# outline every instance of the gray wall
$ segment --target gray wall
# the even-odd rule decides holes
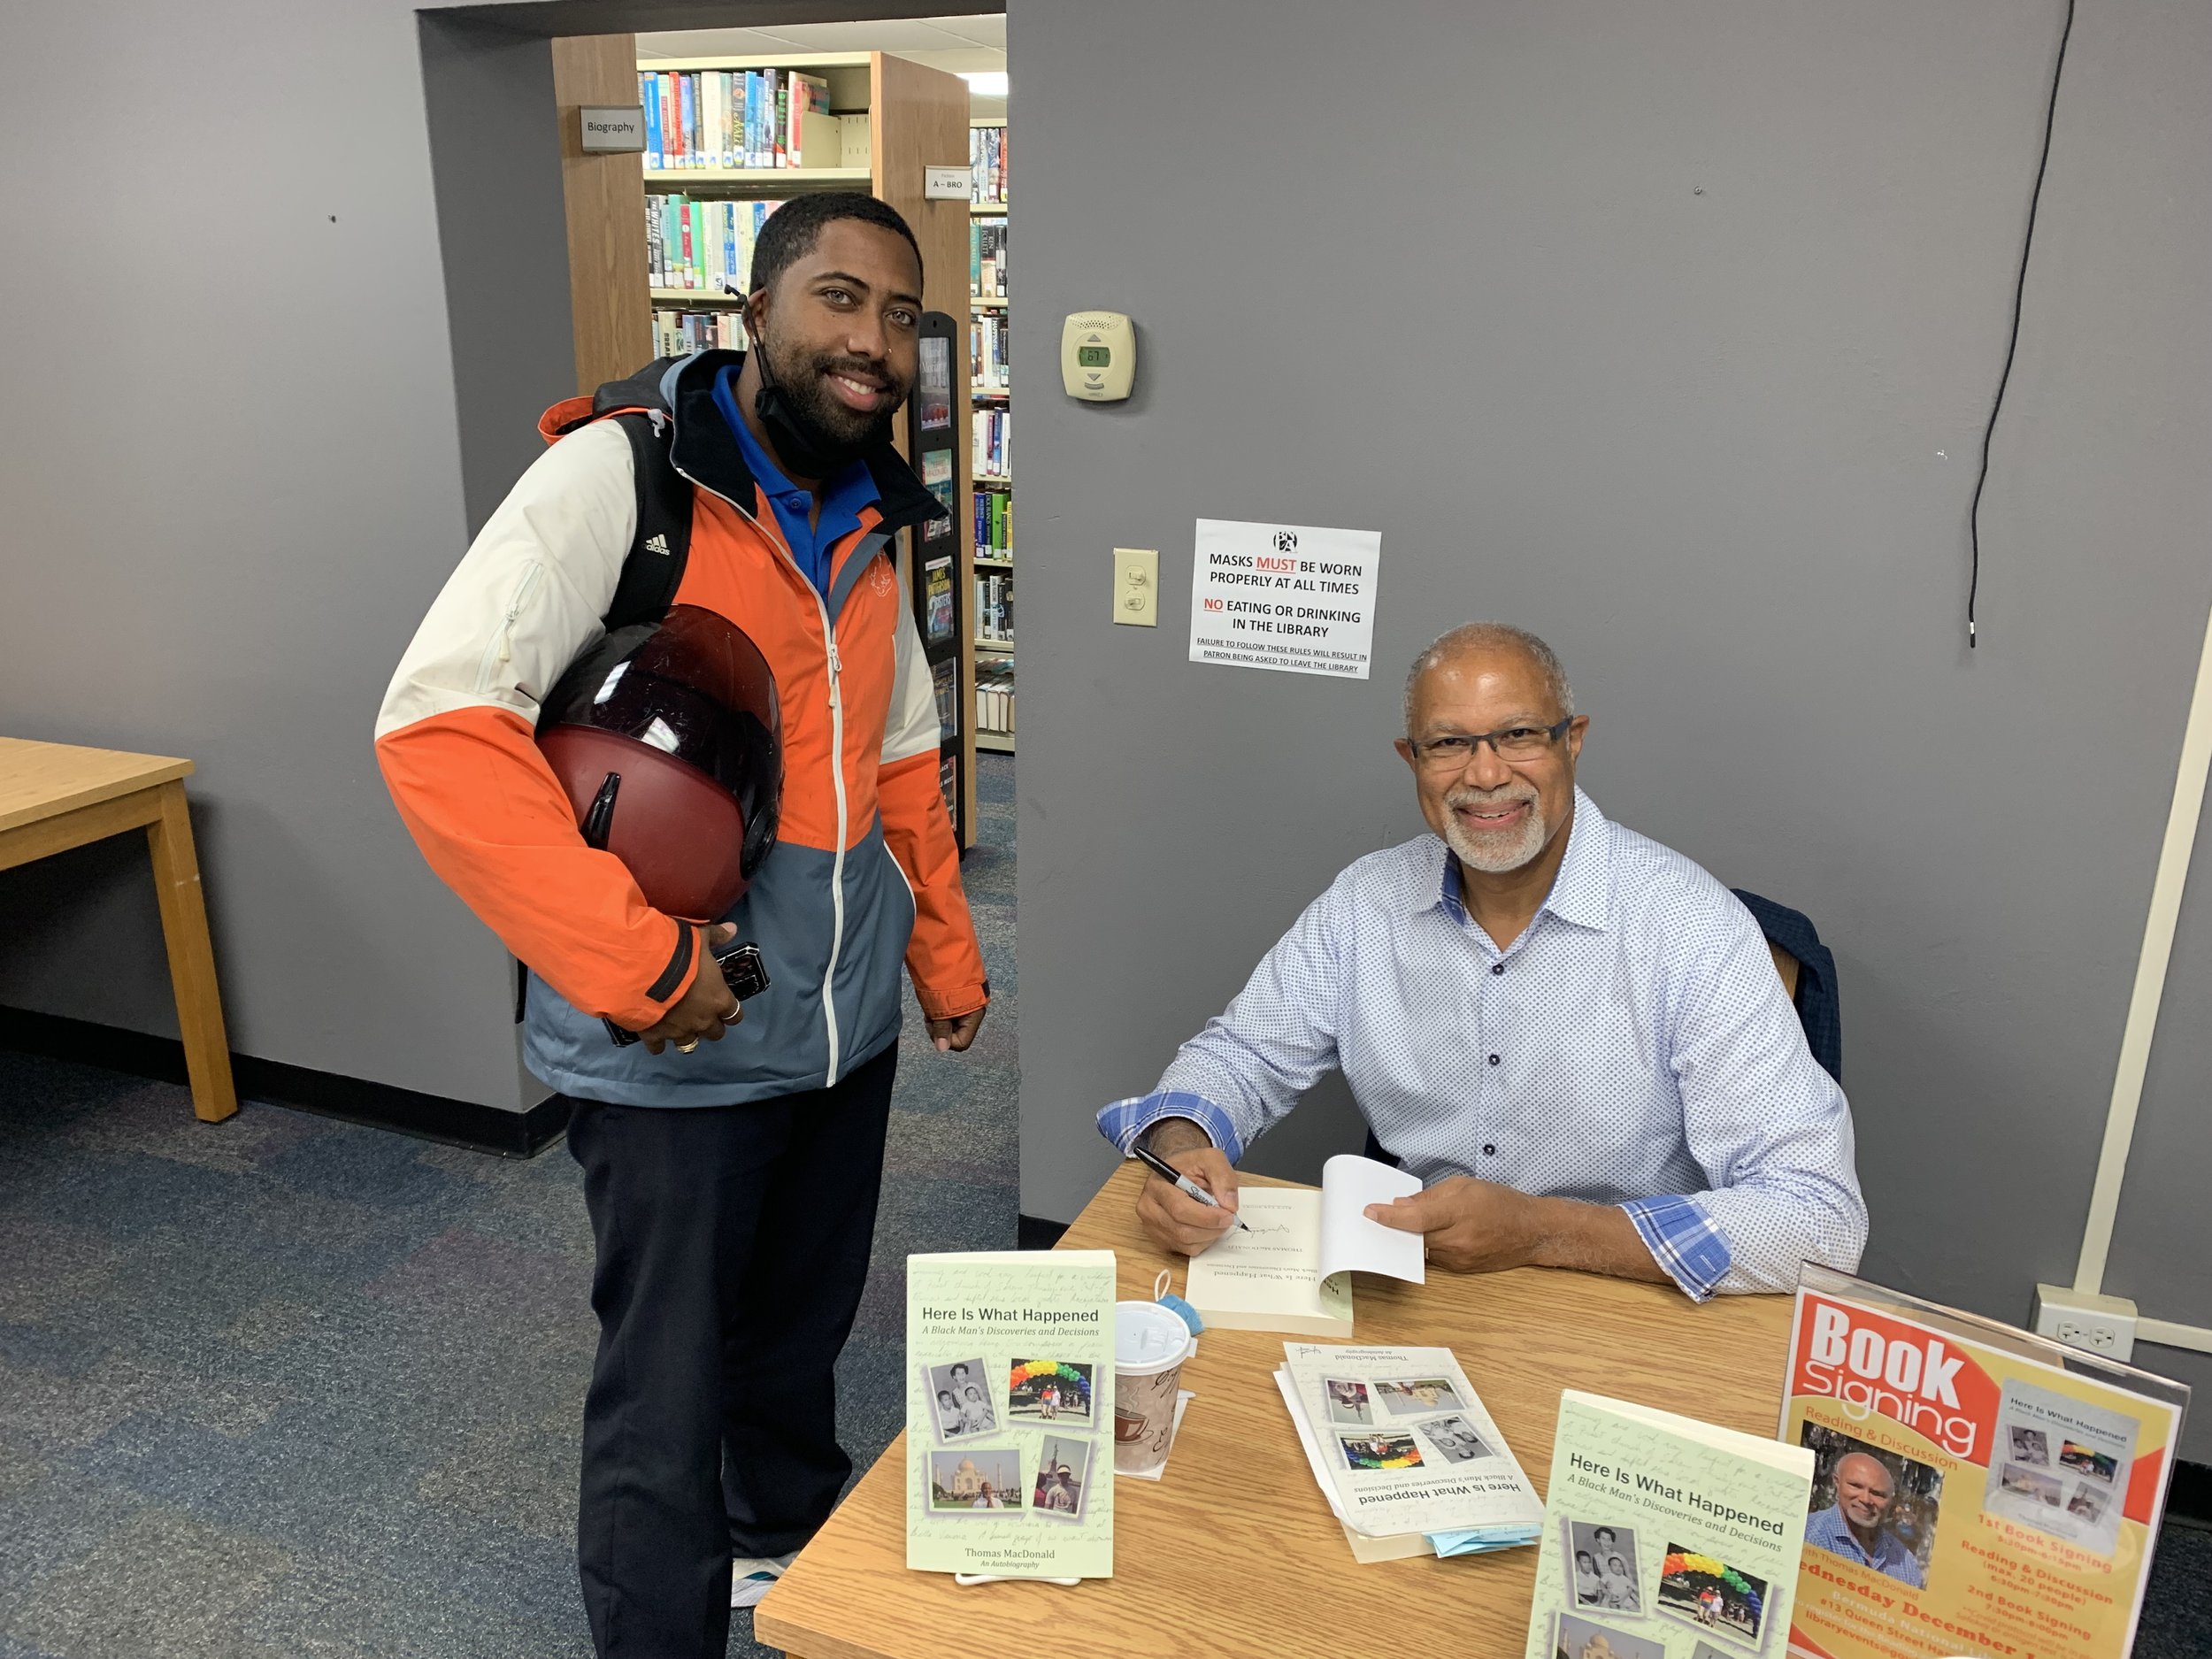
[[[2057,0],[1776,6],[1764,0],[1301,8],[1294,28],[1266,0],[1124,0],[1109,30],[1078,0],[1013,0],[1010,37],[1021,105],[1022,742],[1023,1210],[1067,1218],[1112,1164],[1090,1121],[1100,1102],[1140,1091],[1343,863],[1420,828],[1408,779],[1391,749],[1401,664],[1446,624],[1486,615],[1530,625],[1559,647],[1593,721],[1582,780],[1612,815],[1815,917],[1841,962],[1849,1083],[1874,1227],[1867,1270],[1896,1285],[2017,1320],[2037,1280],[2070,1279],[2207,605],[2212,338],[2203,309],[2212,12],[2189,0],[2128,0],[2084,10],[2067,70],[2020,354],[1986,502],[1981,649],[1964,650],[1965,518],[1980,426],[1996,377],[2061,9]],[[1375,680],[1361,686],[1187,663],[1192,522],[1201,514],[1376,528],[1383,534]],[[2201,1238],[2212,872],[2199,872],[2111,1283],[2158,1317],[2212,1323]],[[1118,408],[1075,404],[1056,389],[1057,319],[1097,305],[1128,311],[1141,326],[1140,394]],[[1159,547],[1165,603],[1157,633],[1108,625],[1110,547]],[[1340,1092],[1253,1160],[1295,1174],[1358,1134]],[[2146,1360],[2212,1382],[2204,1359],[2147,1349]]]

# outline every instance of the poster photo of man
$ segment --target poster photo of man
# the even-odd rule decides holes
[[[1926,1567],[1939,1516],[1942,1472],[1824,1425],[1807,1424],[1801,1442],[1816,1453],[1816,1462],[1805,1540],[1808,1548],[1817,1548],[1918,1589],[1926,1587]]]

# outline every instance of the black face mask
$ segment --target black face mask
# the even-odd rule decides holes
[[[775,376],[768,352],[758,333],[750,329],[753,353],[760,367],[760,385],[754,397],[754,410],[777,457],[788,475],[827,482],[888,438],[887,424],[855,440],[826,429],[819,420],[791,397]]]

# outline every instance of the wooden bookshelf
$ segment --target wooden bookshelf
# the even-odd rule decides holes
[[[703,192],[711,191],[757,196],[779,196],[812,189],[857,188],[873,191],[873,173],[870,167],[721,168],[644,169],[642,177],[647,187],[657,191]]]

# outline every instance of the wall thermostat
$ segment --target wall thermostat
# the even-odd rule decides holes
[[[1128,398],[1133,389],[1135,362],[1134,331],[1129,318],[1120,313],[1096,311],[1069,314],[1064,320],[1061,347],[1064,388],[1070,396],[1087,401],[1118,401]]]

